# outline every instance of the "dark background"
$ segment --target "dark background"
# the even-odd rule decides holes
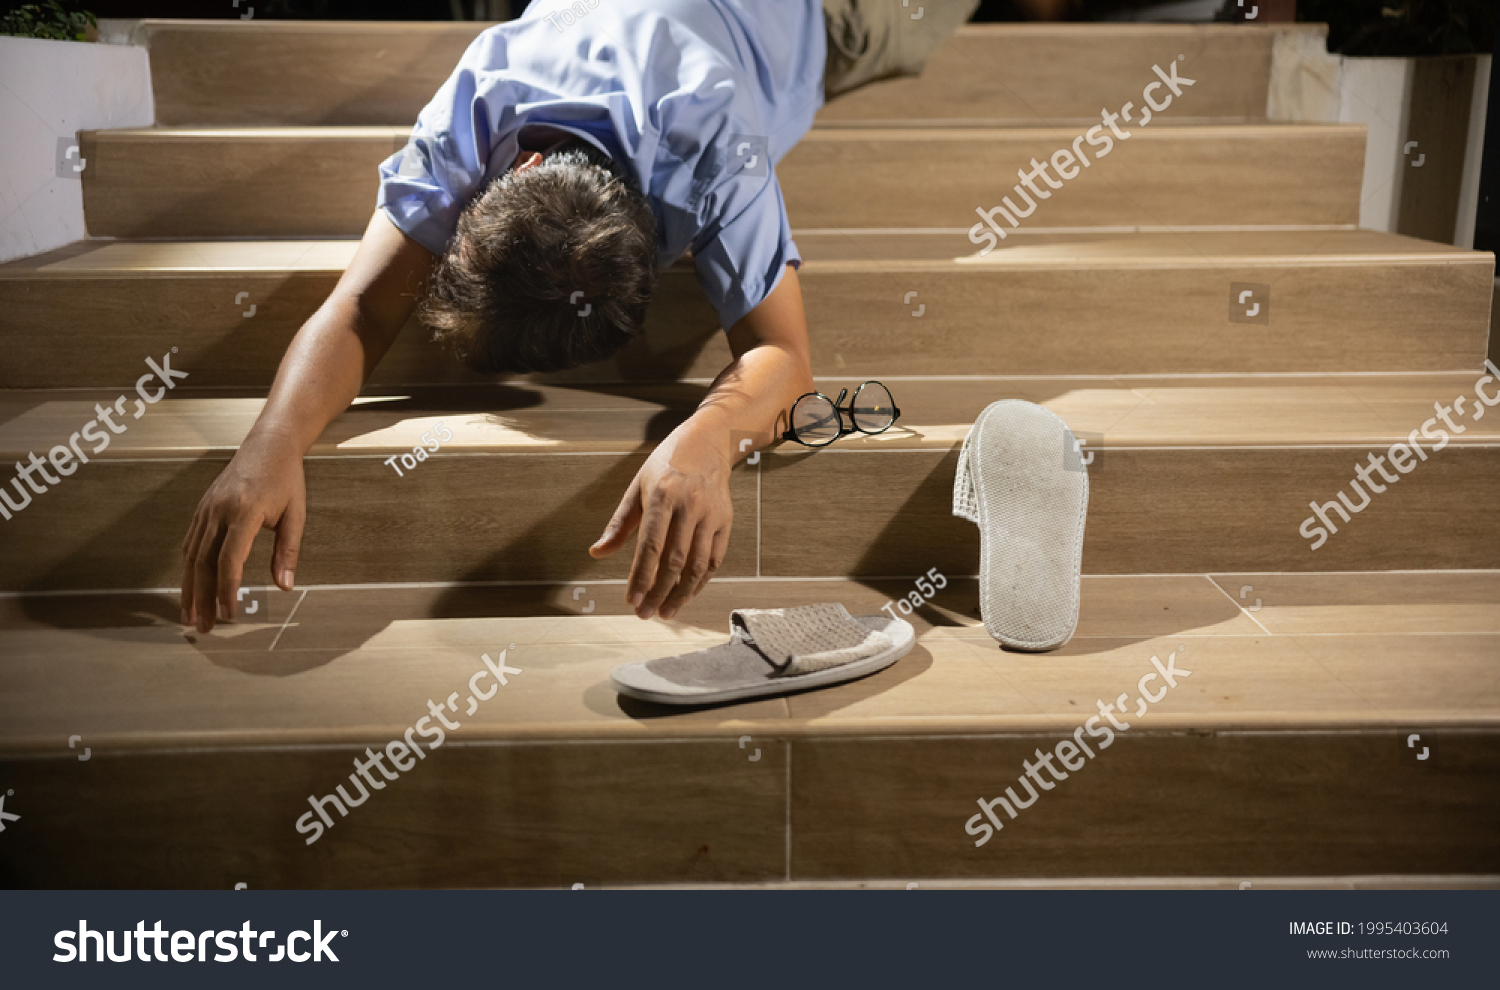
[[[1497,0],[1296,0],[1297,20],[1328,22],[1330,51],[1367,56],[1403,56],[1491,52],[1497,25]],[[253,4],[256,18],[359,20],[445,20],[474,17],[476,0],[243,0],[237,9],[230,0],[63,0],[64,9],[90,11],[98,17],[122,18],[149,17],[225,19],[239,17],[246,4]],[[974,21],[1027,21],[1048,10],[1048,20],[1095,20],[1153,4],[1157,0],[982,0]],[[1230,0],[1221,4],[1220,19],[1228,20],[1241,13]],[[508,0],[511,11],[517,14],[524,10],[529,0]],[[0,11],[19,6],[18,0],[0,0]],[[504,0],[477,0],[482,5],[503,6]]]

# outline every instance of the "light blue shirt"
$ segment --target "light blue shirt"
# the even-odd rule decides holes
[[[789,264],[801,266],[773,165],[805,134],[821,104],[826,41],[819,0],[535,0],[521,18],[483,31],[469,47],[450,77],[420,114],[408,145],[380,165],[379,206],[398,227],[436,254],[442,254],[467,203],[513,163],[519,151],[518,133],[524,125],[543,124],[587,138],[632,173],[647,196],[657,224],[658,265],[666,267],[691,248],[700,284],[727,329],[770,295]]]

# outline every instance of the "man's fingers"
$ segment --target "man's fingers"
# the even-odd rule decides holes
[[[248,556],[254,539],[260,528],[258,520],[252,522],[245,518],[229,526],[218,555],[217,566],[217,585],[220,613],[225,619],[232,620],[235,616],[238,592],[242,574],[243,563]]]
[[[660,612],[662,619],[670,619],[693,598],[708,578],[713,561],[715,534],[706,521],[699,525],[693,538],[687,562],[678,580],[668,593],[661,607]]]
[[[642,613],[646,596],[652,589],[656,579],[660,559],[664,551],[672,523],[672,506],[663,499],[655,498],[642,508],[642,513],[631,572],[626,586],[627,600],[641,618],[649,617]]]
[[[725,558],[731,528],[727,525],[713,535],[709,564],[699,583],[692,591],[688,598],[688,602],[697,597],[710,581],[721,565]]]
[[[185,535],[181,549],[182,556],[186,560],[192,560],[199,539],[206,525],[206,513],[201,505],[196,510]]]
[[[638,475],[629,487],[598,541],[590,547],[590,554],[596,558],[607,556],[620,548],[639,524],[642,516],[639,479]]]
[[[697,524],[696,520],[679,511],[673,518],[669,533],[663,544],[659,558],[654,581],[643,601],[638,615],[642,618],[650,618],[679,581],[691,557]]]
[[[198,632],[205,634],[211,631],[216,620],[215,607],[217,590],[216,586],[218,553],[224,539],[223,522],[212,518],[199,540],[193,561],[189,565],[195,570],[193,606]]]
[[[296,497],[288,504],[275,528],[275,538],[271,565],[273,580],[284,591],[293,591],[295,573],[306,519],[306,508],[305,497]]]
[[[182,547],[183,567],[183,576],[180,603],[182,624],[187,625],[195,622],[194,615],[195,560],[199,541],[205,528],[204,512],[200,509],[194,515]]]

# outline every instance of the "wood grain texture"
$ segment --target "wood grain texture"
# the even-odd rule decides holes
[[[1099,106],[1119,106],[1121,92],[1134,92],[1155,78],[1149,68],[1184,56],[1180,74],[1198,78],[1172,116],[1196,120],[1263,120],[1274,30],[1253,25],[990,24],[966,26],[933,54],[920,77],[875,84],[832,101],[816,118],[819,126],[874,121],[950,119],[1013,124],[1097,116]],[[488,23],[271,22],[220,22],[148,20],[141,24],[151,56],[158,122],[167,125],[216,124],[284,125],[409,124],[453,69],[465,48]],[[1318,32],[1320,25],[1286,26],[1281,29]]]
[[[68,758],[3,763],[8,783],[29,797],[28,818],[48,826],[21,834],[0,853],[0,881],[11,887],[229,888],[241,881],[255,888],[298,887],[372,888],[596,885],[644,878],[746,881],[784,877],[785,768],[775,751],[750,764],[732,742],[582,746],[571,744],[469,747],[446,745],[343,817],[330,805],[334,825],[311,847],[295,829],[296,818],[309,810],[308,797],[354,789],[346,778],[366,746],[384,746],[388,738],[373,735],[360,747],[282,752],[224,752],[112,758],[97,752],[87,764]]]
[[[891,378],[902,419],[878,435],[852,434],[821,450],[782,443],[771,453],[788,465],[868,452],[954,452],[983,408],[1000,399],[1020,399],[1047,405],[1077,432],[1095,434],[1104,450],[1387,446],[1435,418],[1433,402],[1447,403],[1454,426],[1443,450],[1492,447],[1500,436],[1500,417],[1477,414],[1476,387],[1493,396],[1496,386],[1479,371],[1402,375],[1022,377]],[[702,401],[707,386],[696,383],[560,385],[516,382],[477,388],[371,388],[331,424],[311,449],[312,455],[384,455],[409,449],[436,418],[445,418],[456,431],[447,448],[455,452],[635,452],[665,436]],[[235,446],[258,416],[264,400],[252,395],[196,390],[174,357],[189,380],[155,405],[121,403],[127,426],[96,459],[190,458]],[[113,390],[13,390],[0,394],[0,455],[20,454],[60,442],[97,414],[96,404],[117,398]],[[1431,453],[1424,467],[1440,458],[1432,435],[1421,444]],[[858,384],[839,378],[819,379],[820,388]],[[1453,412],[1457,395],[1466,402]]]
[[[360,235],[374,210],[379,164],[406,143],[406,128],[291,128],[131,129],[80,133],[84,154],[97,164],[82,179],[89,234],[96,237],[343,237]],[[1364,149],[1364,125],[1259,125],[1140,129],[1043,201],[1023,227],[1056,227],[1132,225],[1356,225]],[[1030,160],[1069,146],[1081,129],[814,129],[776,167],[793,228],[973,227],[976,208],[997,206]]]
[[[1373,573],[1357,576],[1321,574],[1245,574],[1213,575],[1212,580],[1235,596],[1245,590],[1245,606],[1264,629],[1278,635],[1353,633],[1451,634],[1500,632],[1500,592],[1494,572]]]
[[[1162,118],[1166,121],[1264,120],[1273,38],[1278,29],[1254,25],[1080,24],[973,24],[965,26],[931,56],[919,77],[878,82],[834,99],[818,113],[819,126],[853,126],[900,121],[904,124],[961,120],[1006,125],[1098,121],[1101,106],[1116,110],[1154,79],[1152,64],[1165,68],[1181,54],[1179,73],[1197,80]],[[1320,34],[1327,29],[1324,25],[1282,25],[1281,29]]]
[[[875,376],[923,374],[1135,374],[1174,372],[1438,371],[1478,366],[1484,356],[1493,256],[1371,231],[1321,230],[1276,232],[1034,235],[978,259],[960,235],[797,235],[815,375]],[[87,242],[0,267],[0,335],[15,358],[0,368],[0,387],[44,388],[130,385],[136,376],[131,354],[161,353],[175,345],[201,385],[268,387],[288,341],[331,290],[353,249],[354,241],[196,242]],[[730,361],[730,352],[688,260],[662,272],[642,339],[606,362],[532,379],[565,382],[714,378]],[[484,382],[429,341],[430,334],[414,319],[371,378],[376,385]],[[1228,320],[1235,281],[1270,285],[1270,324],[1249,326]],[[62,348],[76,356],[66,363],[49,359]],[[91,346],[106,333],[116,347]]]
[[[1405,167],[1417,160],[1402,155],[1400,197],[1396,229],[1406,234],[1443,242],[1455,242],[1477,63],[1473,58],[1453,56],[1419,59],[1412,63],[1409,104],[1404,113],[1410,120],[1410,128],[1403,138],[1403,152],[1407,142],[1416,142],[1411,153],[1425,155],[1421,167]]]
[[[1313,501],[1334,501],[1369,455],[1383,452],[1433,416],[1432,403],[1470,392],[1475,373],[1387,378],[1148,380],[1009,379],[891,382],[904,420],[888,433],[808,453],[784,444],[734,471],[737,528],[725,572],[781,576],[882,575],[977,572],[978,529],[950,513],[959,442],[980,410],[1002,397],[1042,402],[1084,434],[1096,434],[1083,568],[1091,574],[1488,567],[1496,558],[1500,416],[1466,421],[1466,431],[1391,485],[1316,552],[1299,531]],[[531,387],[368,396],[331,425],[306,464],[312,513],[301,576],[316,582],[416,580],[561,580],[624,576],[624,558],[596,561],[586,555],[647,451],[690,412],[701,386]],[[96,459],[42,494],[11,521],[0,554],[7,591],[93,587],[152,587],[176,583],[178,545],[192,508],[258,414],[261,399],[181,396],[151,408]],[[9,463],[67,441],[113,394],[36,392],[0,396],[0,451]],[[403,478],[382,461],[413,446],[441,419],[455,435],[442,451]]]
[[[1046,882],[1277,876],[1366,887],[1447,874],[1490,887],[1500,869],[1500,415],[1471,415],[1482,358],[1494,256],[1356,229],[1363,127],[1264,123],[1272,39],[1321,26],[968,26],[937,52],[922,77],[877,84],[833,102],[777,169],[799,246],[820,389],[885,377],[905,413],[896,430],[811,453],[785,444],[732,471],[735,530],[720,577],[672,622],[636,620],[623,600],[630,548],[599,562],[587,553],[649,449],[690,413],[729,354],[686,262],[667,269],[644,336],[610,362],[537,381],[488,382],[461,369],[409,326],[357,404],[328,428],[305,462],[310,514],[294,593],[265,590],[270,538],[252,552],[240,618],[203,637],[178,624],[179,542],[196,503],[247,431],[287,341],[330,290],[374,208],[378,164],[405,143],[410,124],[482,25],[145,21],[160,125],[82,134],[85,208],[92,237],[180,239],[81,244],[0,267],[0,464],[62,444],[163,354],[192,376],[79,469],[0,526],[0,771],[21,815],[0,844],[0,884],[16,887],[378,887],[844,883],[875,876]],[[981,409],[1001,397],[1042,402],[1088,438],[1094,457],[1079,628],[1066,647],[1042,656],[1001,651],[978,616],[978,529],[950,514],[958,445]],[[622,700],[608,684],[613,666],[723,643],[730,609],[840,600],[859,616],[877,614],[931,567],[948,583],[910,616],[919,641],[894,667],[828,690],[685,711]],[[964,234],[1028,169],[1154,82],[1153,63],[1198,80],[1173,105],[1047,199],[982,258]],[[979,848],[963,825],[1046,750],[1177,649],[1182,682],[1093,759]],[[451,696],[461,729],[309,846],[293,824],[353,766]],[[1377,454],[1463,395],[1462,431],[1311,552],[1298,524]],[[1430,168],[1406,180],[1402,222],[1453,206]],[[1245,326],[1228,318],[1232,282],[1270,285],[1270,323]],[[516,674],[492,699],[463,708],[482,659],[503,649]],[[385,463],[442,419],[454,438],[402,478]],[[1438,113],[1415,138],[1443,148],[1459,117]],[[1436,62],[1418,86],[1468,97]],[[94,750],[86,763],[66,743],[73,733]]]
[[[597,577],[624,578],[631,567],[629,551],[600,561],[588,556],[646,454],[538,455],[500,453],[443,457],[440,452],[402,478],[377,455],[312,458],[305,463],[310,522],[302,546],[297,579],[310,582],[457,580],[584,580]],[[155,587],[181,584],[180,545],[199,499],[229,459],[219,454],[194,460],[98,462],[36,500],[14,519],[0,552],[6,590],[93,587]],[[746,533],[754,534],[755,478],[738,472],[730,484],[735,514]],[[727,574],[754,574],[754,540],[734,539],[720,571]],[[270,536],[260,538],[245,567],[249,574],[269,575]]]
[[[1052,192],[1020,226],[1080,227],[1121,225],[1310,224],[1356,225],[1364,152],[1363,125],[1261,125],[1240,127],[1138,128],[1103,157]],[[975,209],[997,207],[1008,193],[1016,203],[1017,170],[1071,145],[1084,129],[824,129],[812,131],[776,166],[793,228],[951,227],[969,230],[978,220]]]
[[[1249,882],[1254,890],[1500,890],[1500,876],[1467,874],[1407,875],[1378,875],[1297,877],[1287,876],[1226,877],[1202,876],[1168,877],[1115,876],[1109,877],[921,878],[919,882],[904,878],[870,878],[839,880],[796,880],[734,885],[696,884],[629,885],[631,889],[705,890],[723,889],[748,890],[904,890],[915,881],[924,890],[1226,890],[1241,890],[1243,884]]]
[[[194,368],[194,384],[267,390],[294,334],[330,294],[344,266],[277,271],[249,268],[167,271],[95,268],[75,275],[53,271],[33,277],[0,275],[0,339],[17,357],[0,368],[0,388],[131,387],[137,375],[135,355],[158,355],[178,347],[182,365]],[[642,340],[607,361],[568,373],[525,376],[536,381],[666,381],[701,374],[712,379],[731,359],[715,314],[702,295],[691,268],[676,267],[661,274]],[[431,331],[413,316],[370,378],[370,385],[494,384],[506,378],[473,372],[431,340]],[[114,346],[100,349],[96,343],[106,333]],[[65,349],[73,356],[65,363],[52,358]]]
[[[406,143],[406,130],[398,128],[340,128],[212,130],[141,129],[79,133],[84,155],[96,155],[97,172],[82,183],[87,230],[92,237],[347,237],[361,235],[374,211],[379,184],[377,166]]]
[[[97,767],[66,759],[4,763],[8,779],[30,797],[31,814],[52,827],[17,833],[0,862],[9,887],[227,887],[246,880],[256,887],[567,886],[575,882],[743,882],[781,878],[785,764],[775,749],[749,765],[729,741],[716,744],[447,748],[405,779],[393,782],[307,848],[292,826],[310,794],[330,789],[361,751],[171,755],[126,759],[95,756]],[[1285,870],[1310,877],[1348,873],[1493,873],[1499,868],[1497,792],[1468,785],[1497,773],[1494,735],[1444,735],[1444,764],[1431,767],[1400,764],[1395,734],[1124,737],[1076,777],[1061,782],[981,849],[961,830],[978,797],[993,797],[1002,774],[1057,738],[1043,735],[957,740],[808,741],[793,745],[792,874],[794,878],[900,877],[1253,876]]]
[[[1500,726],[1500,682],[1495,633],[1405,631],[1444,613],[1423,598],[1443,590],[1426,575],[1407,576],[1413,595],[1385,595],[1394,623],[1350,628],[1346,604],[1361,599],[1367,575],[1321,575],[1323,605],[1307,605],[1302,627],[1287,633],[1269,630],[1205,575],[1086,578],[1078,633],[1065,647],[1042,656],[1006,652],[989,637],[978,619],[976,582],[959,577],[911,618],[919,643],[907,657],[881,673],[821,691],[701,708],[671,708],[622,699],[609,687],[609,672],[620,664],[682,653],[727,641],[729,610],[838,601],[856,615],[875,615],[910,581],[719,579],[674,621],[639,620],[623,606],[620,583],[560,582],[522,586],[320,587],[272,595],[265,618],[245,615],[205,636],[178,625],[175,596],[153,592],[21,597],[0,600],[5,696],[0,752],[48,757],[62,718],[102,753],[142,753],[191,745],[219,748],[289,744],[343,744],[397,732],[457,690],[455,740],[473,742],[736,740],[743,733],[793,740],[934,733],[1067,731],[1093,713],[1095,696],[1111,700],[1154,669],[1149,658],[1179,651],[1174,666],[1193,672],[1143,715],[1130,698],[1141,731],[1382,730],[1411,725],[1458,731]],[[521,671],[492,699],[467,707],[468,679],[501,652]],[[1499,608],[1494,571],[1469,573],[1490,612]],[[1282,608],[1297,607],[1294,593],[1281,592]]]
[[[453,70],[467,46],[491,24],[476,22],[364,22],[252,21],[237,23],[149,19],[142,24],[150,56],[158,125],[410,125]]]
[[[565,886],[575,883],[766,883],[784,880],[789,796],[791,879],[1174,876],[1496,873],[1500,704],[1495,634],[1413,632],[1455,597],[1500,612],[1500,581],[1494,571],[1457,575],[1319,575],[1263,585],[1281,609],[1302,609],[1303,624],[1290,635],[1263,629],[1207,575],[1087,579],[1078,637],[1049,656],[1004,653],[964,611],[977,595],[972,581],[956,579],[913,618],[921,640],[911,654],[880,674],[821,691],[708,709],[668,710],[618,699],[606,681],[613,665],[721,642],[727,609],[835,600],[864,615],[904,583],[720,581],[671,624],[624,615],[604,584],[587,588],[592,615],[564,583],[545,587],[316,589],[271,600],[267,623],[233,624],[203,638],[174,625],[170,600],[154,595],[0,598],[0,762],[27,815],[0,856],[0,878],[15,887]],[[1142,715],[1132,705],[1127,729],[979,849],[962,830],[980,798],[1002,794],[1037,748],[1051,749],[1094,711],[1093,700],[1132,690],[1151,660],[1178,648],[1179,685]],[[383,747],[456,688],[459,700],[444,744],[376,793],[308,847],[293,823],[371,747]],[[515,672],[493,698],[465,710],[468,678],[502,648]],[[1388,626],[1349,630],[1349,610],[1380,602]],[[1416,730],[1433,757],[1418,764],[1402,746]],[[66,748],[68,731],[92,745],[88,763]]]
[[[1233,559],[1244,569],[1303,571],[1488,567],[1500,556],[1500,536],[1489,521],[1500,504],[1489,480],[1500,467],[1500,446],[1444,450],[1346,524],[1315,552],[1299,533],[1311,500],[1334,501],[1340,488],[1353,497],[1349,482],[1367,452],[1384,453],[1385,443],[1357,449],[1106,449],[1095,456],[1102,469],[1091,472],[1089,513],[1081,567],[1088,573],[1168,573],[1224,570],[1213,561]],[[915,575],[934,565],[945,572],[978,573],[979,528],[951,515],[956,452],[894,452],[826,455],[789,464],[785,455],[771,454],[762,487],[761,572],[768,575]]]
[[[1492,299],[1489,324],[1490,331],[1489,335],[1488,352],[1489,360],[1500,363],[1500,278],[1497,278],[1492,287]]]
[[[793,748],[793,877],[845,877],[876,862],[884,874],[897,876],[1210,875],[1251,876],[1275,871],[1314,875],[1375,872],[1494,872],[1500,865],[1500,734],[1444,734],[1442,766],[1404,762],[1398,733],[1199,735],[1125,735],[1012,819],[995,806],[1006,827],[980,848],[963,829],[981,799],[1002,795],[1023,773],[1022,762],[1071,733],[1071,726],[1055,733],[985,739],[830,740],[800,743]]]

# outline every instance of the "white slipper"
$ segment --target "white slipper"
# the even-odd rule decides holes
[[[856,679],[885,668],[910,651],[915,641],[915,631],[907,621],[882,615],[853,618],[841,603],[824,603],[784,609],[742,609],[731,612],[731,637],[729,643],[697,652],[623,665],[612,671],[611,680],[616,690],[627,696],[656,703],[682,705],[705,704],[785,693]]]
[[[1076,629],[1080,601],[1081,559],[1088,498],[1088,475],[1074,437],[1062,419],[1041,406],[1019,399],[993,402],[980,415],[962,444],[954,488],[953,514],[976,523],[981,530],[980,611],[988,633],[1002,644],[1025,650],[1049,650],[1065,644]]]

